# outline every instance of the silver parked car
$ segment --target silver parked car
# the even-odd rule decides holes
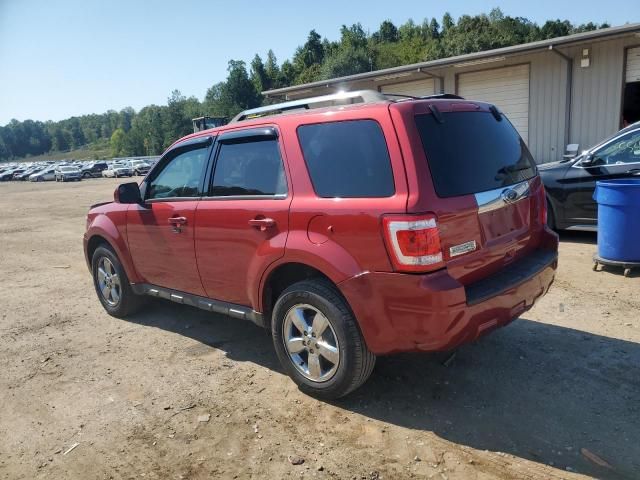
[[[53,167],[47,167],[30,175],[29,178],[30,181],[38,182],[43,181],[51,181],[56,179],[55,173],[56,169]]]
[[[80,181],[82,178],[81,172],[78,168],[74,166],[69,165],[67,166],[59,166],[55,171],[55,180],[63,182],[70,181]]]
[[[107,169],[102,171],[102,177],[112,177],[116,178],[121,177],[125,177],[123,176],[129,177],[133,176],[133,172],[131,168],[126,165],[122,164],[117,164],[115,163],[111,165]]]

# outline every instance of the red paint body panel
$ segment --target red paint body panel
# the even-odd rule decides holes
[[[370,351],[379,354],[413,350],[427,351],[452,349],[516,318],[533,305],[534,301],[547,291],[554,278],[555,263],[498,295],[469,306],[464,287],[489,276],[538,249],[557,250],[557,237],[543,225],[544,191],[538,176],[530,180],[530,196],[504,208],[480,214],[474,194],[439,199],[432,183],[429,166],[413,116],[429,113],[432,102],[442,111],[488,111],[488,105],[463,101],[436,100],[428,101],[385,102],[314,110],[240,122],[191,135],[179,141],[241,129],[268,126],[277,128],[289,191],[286,199],[261,199],[205,198],[180,202],[157,202],[147,206],[109,204],[91,210],[84,246],[93,234],[104,236],[114,247],[132,281],[150,283],[265,311],[262,299],[272,272],[283,264],[300,263],[319,270],[337,285],[353,310]],[[396,192],[389,198],[320,198],[315,194],[297,136],[297,127],[308,124],[364,119],[378,122],[386,140]],[[427,274],[395,273],[384,240],[382,217],[387,214],[405,215],[435,213],[446,268]],[[450,259],[449,248],[474,240],[478,249]],[[173,234],[167,219],[173,215],[184,215],[187,220],[183,233]],[[275,225],[264,230],[249,225],[250,220],[264,217],[274,219]]]
[[[546,292],[554,279],[556,264],[553,264],[528,280],[505,292],[481,303],[470,306],[466,304],[464,286],[443,270],[432,274],[418,275],[390,273],[369,273],[347,280],[338,286],[347,300],[358,320],[369,349],[376,354],[387,354],[404,351],[439,351],[450,350],[472,341],[493,329],[507,324],[532,307],[534,302]]]
[[[126,220],[127,210],[129,209],[129,205],[113,203],[109,203],[92,209],[87,216],[87,230],[83,237],[84,252],[88,267],[91,269],[91,260],[87,249],[89,240],[95,237],[99,237],[108,243],[115,251],[122,263],[126,273],[131,282],[136,283],[142,281],[135,268],[133,262],[127,242],[126,233],[127,229]]]
[[[523,200],[495,211],[478,214],[478,206],[474,194],[447,198],[438,198],[429,169],[429,165],[414,118],[421,114],[431,114],[428,102],[404,102],[391,105],[390,112],[398,133],[398,138],[405,157],[405,164],[409,181],[409,193],[407,211],[415,213],[432,212],[437,216],[442,248],[449,274],[463,284],[472,283],[496,272],[509,263],[523,257],[535,249],[540,242],[544,226],[537,216],[537,212],[540,207],[537,203],[538,193],[543,187],[538,175],[530,181],[531,195]],[[489,105],[462,101],[441,101],[436,104],[440,112],[465,111],[489,111]],[[477,247],[476,251],[452,259],[448,253],[452,246],[463,244],[475,240]],[[452,174],[461,174],[464,172],[452,172]]]
[[[136,269],[144,282],[201,296],[205,295],[196,262],[194,243],[196,222],[195,214],[198,201],[152,202],[144,206],[131,205],[127,213],[127,234],[129,249]],[[181,228],[181,233],[174,233],[173,227],[169,222],[170,217],[184,217],[187,221]]]
[[[206,295],[211,298],[241,305],[251,306],[256,309],[259,303],[257,289],[261,275],[269,265],[285,254],[285,246],[288,233],[290,197],[283,199],[259,200],[205,199],[200,201],[196,213],[196,232],[195,243],[198,267]],[[275,225],[263,231],[249,225],[249,220],[260,217],[274,219]]]

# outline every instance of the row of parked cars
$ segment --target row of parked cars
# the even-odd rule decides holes
[[[130,159],[132,160],[108,161],[61,161],[57,162],[51,161],[28,163],[16,163],[0,166],[0,181],[32,181],[36,182],[47,181],[79,181],[84,178],[103,177],[117,178],[122,177],[131,177],[135,175],[146,175],[156,160],[148,160]]]

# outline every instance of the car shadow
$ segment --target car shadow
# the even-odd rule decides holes
[[[600,478],[621,479],[637,478],[640,473],[640,344],[597,335],[582,331],[521,319],[473,344],[460,348],[452,362],[443,362],[444,354],[404,354],[379,358],[375,370],[368,382],[347,398],[332,402],[335,406],[384,422],[420,431],[430,431],[449,441],[477,449],[508,453],[526,459]],[[185,335],[213,348],[221,349],[231,359],[250,362],[282,373],[269,336],[265,331],[247,322],[165,302],[154,301],[145,312],[132,317],[129,321]],[[596,455],[588,460],[583,449]]]
[[[560,241],[566,243],[584,244],[593,245],[597,245],[597,233],[595,232],[581,231],[563,230],[558,232]]]

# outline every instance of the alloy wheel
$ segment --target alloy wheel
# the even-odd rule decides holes
[[[111,261],[106,257],[101,257],[98,262],[97,267],[97,280],[100,293],[104,300],[111,306],[115,306],[119,303],[122,293],[122,289],[120,279]]]
[[[306,378],[315,382],[322,382],[330,380],[335,374],[338,368],[340,360],[340,352],[337,336],[328,318],[316,308],[307,304],[298,304],[290,308],[286,315],[284,320],[283,337],[284,345],[294,366]]]

